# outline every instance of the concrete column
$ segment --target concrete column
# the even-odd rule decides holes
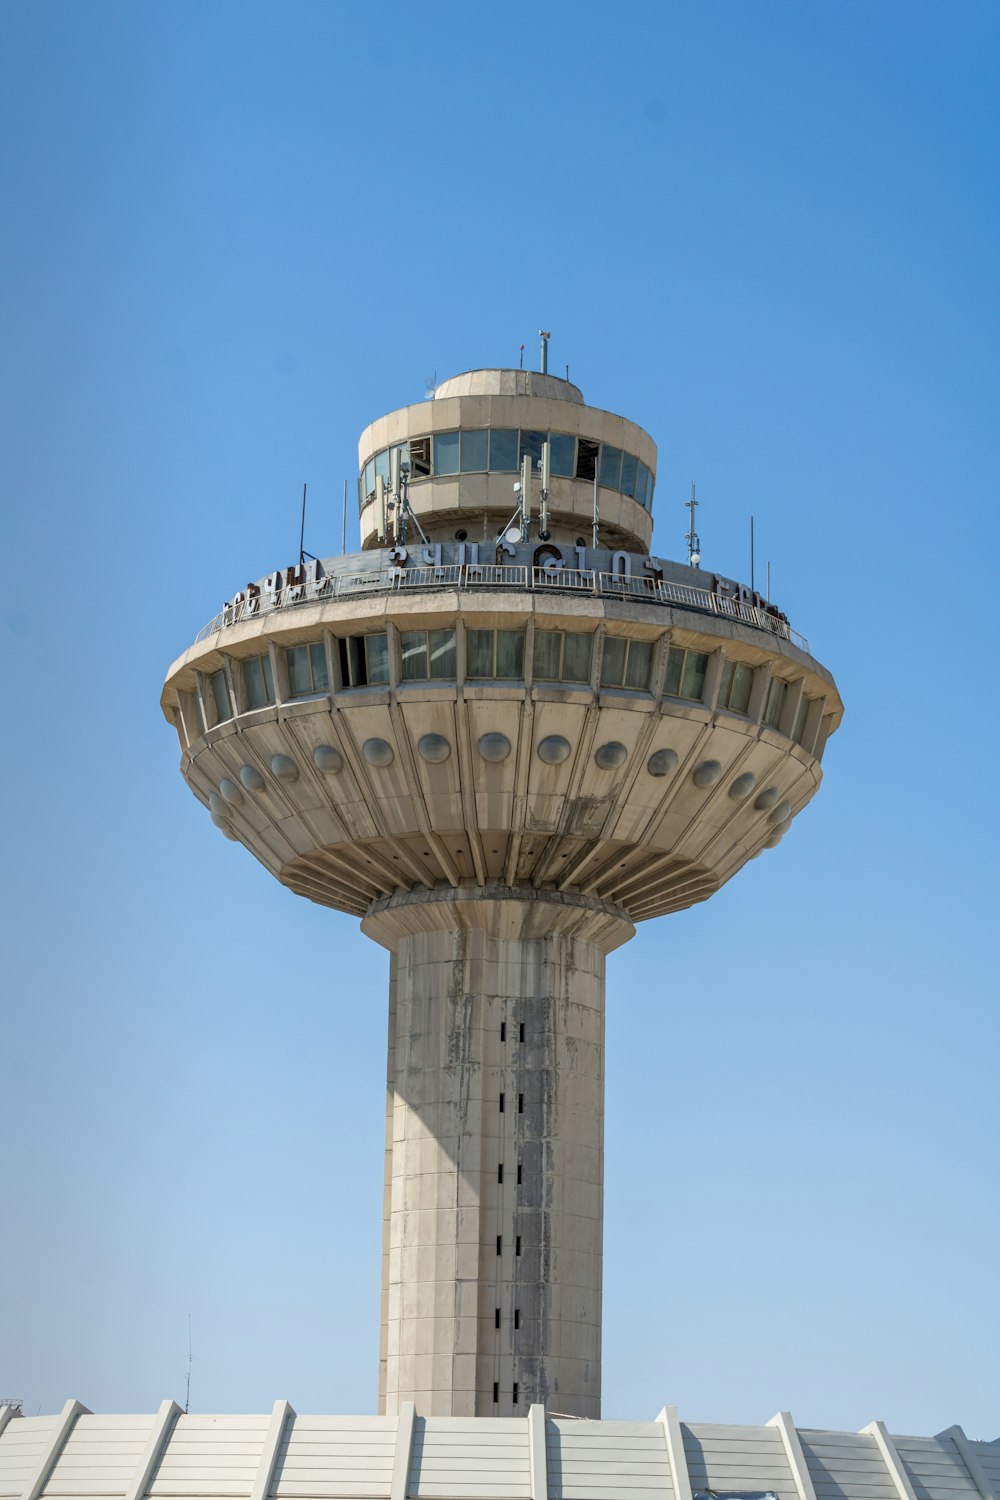
[[[392,1116],[384,1254],[381,1409],[391,1415],[410,1399],[422,1415],[478,1416],[524,1414],[533,1403],[583,1417],[599,1417],[603,1167],[604,956],[631,936],[634,928],[619,909],[592,899],[553,891],[499,887],[401,893],[373,905],[362,929],[393,952],[394,1023],[389,1026],[389,1077]]]

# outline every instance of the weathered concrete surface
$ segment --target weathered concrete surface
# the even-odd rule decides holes
[[[553,892],[500,890],[429,893],[377,903],[363,930],[394,950],[389,1049],[389,1091],[380,1409],[392,1415],[409,1399],[422,1415],[512,1415],[534,1402],[585,1418],[600,1414],[600,1328],[602,1249],[604,982],[605,953],[631,936],[632,927],[615,908]]]

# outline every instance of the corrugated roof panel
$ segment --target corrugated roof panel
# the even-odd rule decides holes
[[[271,1483],[270,1500],[388,1500],[396,1448],[396,1417],[292,1416],[282,1434]],[[659,1422],[594,1421],[548,1418],[544,1424],[550,1500],[676,1500],[665,1435]],[[528,1425],[526,1418],[417,1418],[415,1423],[408,1489],[409,1500],[531,1500]],[[249,1500],[258,1473],[269,1423],[269,1416],[181,1415],[172,1423],[147,1493],[151,1500]],[[74,1421],[45,1484],[41,1500],[122,1500],[139,1469],[155,1420],[151,1415],[99,1416],[81,1413]],[[771,1491],[784,1500],[798,1500],[778,1428],[681,1424],[692,1490],[750,1495]],[[873,1434],[798,1430],[817,1500],[900,1500]],[[918,1500],[982,1500],[954,1438],[947,1432],[938,1437],[893,1437],[893,1441]],[[60,1417],[11,1418],[0,1436],[0,1500],[19,1500],[49,1449]],[[1000,1500],[1000,1443],[973,1442],[971,1447]]]
[[[269,1494],[280,1500],[291,1500],[295,1497],[358,1497],[358,1500],[389,1495],[398,1423],[395,1417],[369,1417],[343,1418],[295,1415],[289,1422],[279,1447]]]
[[[918,1500],[935,1500],[939,1496],[953,1497],[953,1500],[980,1500],[979,1492],[952,1438],[946,1435],[940,1437],[928,1438],[894,1436],[893,1441]]]
[[[47,1449],[56,1429],[58,1418],[53,1415],[30,1418],[16,1417],[9,1420],[0,1440],[0,1496],[20,1496],[35,1471],[43,1453]]]
[[[528,1429],[526,1420],[521,1418],[419,1418],[415,1421],[408,1488],[408,1495],[419,1500],[429,1500],[433,1497],[462,1497],[468,1500],[530,1500]]]
[[[681,1423],[681,1429],[691,1486],[696,1495],[701,1491],[773,1492],[783,1500],[798,1500],[798,1495],[778,1428]]]
[[[214,1497],[235,1497],[239,1500],[249,1497],[258,1468],[269,1419],[265,1416],[199,1415],[179,1415],[170,1432],[153,1473],[147,1494],[154,1497],[184,1496],[199,1500],[210,1500]]]
[[[972,1443],[973,1449],[987,1477],[991,1484],[995,1495],[1000,1496],[1000,1440],[988,1442],[976,1441]]]
[[[673,1491],[664,1431],[658,1423],[630,1423],[550,1418],[546,1423],[546,1449],[549,1500],[651,1500],[652,1494],[671,1498]]]
[[[106,1416],[83,1413],[77,1417],[41,1491],[43,1496],[61,1496],[113,1497],[126,1494],[153,1427],[153,1415]]]
[[[898,1500],[898,1493],[873,1435],[825,1432],[820,1430],[798,1429],[799,1437],[818,1500]]]

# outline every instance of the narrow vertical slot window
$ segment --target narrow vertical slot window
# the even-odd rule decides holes
[[[495,1328],[499,1329],[501,1325],[501,1309],[497,1306],[495,1309]]]
[[[519,1257],[521,1254],[521,1236],[517,1235],[515,1242],[515,1255]]]
[[[501,1042],[506,1042],[506,1022],[501,1022],[500,1027],[500,1038]]]
[[[520,1325],[520,1313],[519,1309],[514,1309],[514,1316],[513,1320],[515,1329],[519,1329]]]
[[[498,1403],[499,1395],[499,1390],[498,1383],[494,1381],[493,1386],[493,1403],[496,1404]]]
[[[503,1113],[505,1110],[505,1096],[502,1091],[499,1096],[499,1112]]]
[[[496,1240],[496,1252],[497,1256],[502,1256],[502,1235],[497,1235]]]
[[[518,1097],[518,1113],[524,1113],[524,1094],[519,1092]]]
[[[521,1164],[518,1164],[517,1168],[516,1179],[517,1185],[522,1185],[522,1175],[523,1169]]]
[[[777,729],[781,719],[788,688],[788,684],[783,680],[775,678],[770,681],[763,718],[764,725]]]
[[[504,1168],[503,1163],[499,1163],[497,1177],[498,1184],[502,1184],[504,1180]]]
[[[253,710],[271,705],[275,702],[270,659],[268,655],[262,655],[244,660],[243,667],[244,688],[249,709]]]
[[[525,1023],[521,1022],[519,1026],[519,1042],[522,1043],[525,1041]]]
[[[519,1387],[518,1382],[513,1382],[512,1397],[513,1404],[518,1404]]]
[[[223,722],[233,717],[232,709],[228,687],[224,670],[220,669],[210,675],[208,679],[212,694],[218,722]]]
[[[812,700],[802,694],[796,713],[793,729],[792,737],[797,743],[801,744],[804,736],[807,717],[810,705]]]

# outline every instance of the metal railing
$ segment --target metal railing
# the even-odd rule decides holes
[[[274,592],[239,597],[211,620],[196,636],[197,644],[231,626],[275,612],[328,599],[397,592],[510,588],[543,593],[572,592],[668,606],[672,605],[732,619],[791,642],[808,653],[809,642],[780,615],[729,596],[649,576],[576,569],[549,569],[522,565],[464,564],[385,569],[357,574],[329,575],[308,584],[300,584]]]

